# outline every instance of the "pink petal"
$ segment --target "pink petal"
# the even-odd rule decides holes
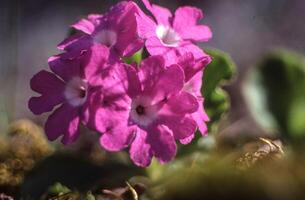
[[[159,38],[155,37],[150,37],[152,38],[147,39],[145,45],[150,55],[162,55],[165,60],[165,65],[168,66],[174,64],[176,64],[178,59],[181,55],[179,55],[179,52],[175,49],[177,48],[168,47],[164,46],[161,42]]]
[[[130,145],[133,140],[135,135],[136,127],[129,127],[127,123],[127,119],[124,124],[124,121],[117,121],[115,125],[111,128],[109,128],[107,132],[102,135],[100,139],[100,143],[102,147],[109,151],[120,151],[126,148]]]
[[[152,90],[148,88],[144,88],[144,93],[148,92],[148,95],[151,91],[154,95],[154,98],[155,102],[166,99],[167,98],[171,95],[178,93],[183,87],[184,83],[184,75],[182,69],[177,65],[171,65],[164,71],[156,81]],[[149,78],[154,80],[154,77]]]
[[[139,72],[139,79],[143,86],[144,92],[147,96],[153,97],[155,102],[160,101],[172,94],[179,92],[182,88],[184,83],[184,75],[182,69],[177,65],[172,65],[166,68],[164,66],[164,59],[160,56],[152,56],[142,61],[141,66]]]
[[[140,13],[136,14],[137,28],[138,33],[140,37],[145,39],[156,36],[156,29],[157,25],[156,24],[150,17],[146,15],[142,12],[138,12]]]
[[[158,122],[165,125],[166,126],[170,129],[171,129],[175,137],[175,139],[184,139],[188,137],[194,133],[197,127],[196,121],[195,121],[190,117],[185,114],[189,113],[193,113],[197,111],[199,106],[196,97],[186,92],[181,92],[180,94],[172,96],[162,108],[159,112]]]
[[[172,17],[172,15],[170,11],[166,8],[156,5],[151,5],[149,1],[147,0],[142,0],[147,9],[152,13],[156,20],[159,25],[166,25],[166,26],[170,25],[170,21]]]
[[[190,42],[186,41],[183,42],[182,41],[180,46],[176,48],[179,53],[178,55],[182,56],[186,54],[187,53],[192,53],[194,57],[197,61],[197,59],[202,59],[210,56],[206,54],[205,54],[203,50],[201,48],[194,44]]]
[[[192,117],[196,122],[200,132],[201,132],[202,136],[206,136],[207,134],[207,127],[206,122],[210,121],[209,120],[209,118],[204,109],[203,104],[203,98],[201,97],[202,98],[198,97],[199,105],[198,111],[192,114]]]
[[[139,8],[134,2],[130,1],[122,1],[111,8],[103,17],[103,19],[99,26],[95,30],[94,34],[99,34],[100,31],[111,30],[114,34],[112,43],[110,46],[115,50],[111,53],[116,53],[119,57],[131,56],[143,47],[143,41],[138,37],[137,30],[136,14],[139,12]]]
[[[123,123],[128,121],[129,115],[129,105],[131,101],[126,94],[115,94],[107,93],[99,88],[98,90],[93,92],[91,91],[89,92],[86,103],[83,106],[83,114],[82,118],[84,124],[91,129],[96,130],[102,133],[104,133],[112,129],[119,124]]]
[[[100,22],[102,17],[104,16],[100,14],[91,14],[89,15],[88,16],[88,20],[90,20],[95,26],[99,25]]]
[[[139,79],[138,80],[136,69],[130,65],[122,64],[117,64],[115,65],[111,65],[108,70],[108,72],[104,71],[102,75],[102,76],[106,77],[103,80],[103,87],[105,91],[114,94],[127,94],[131,97],[133,97],[139,94],[141,90],[141,85]]]
[[[148,38],[146,41],[145,45],[148,51],[151,55],[163,55],[167,53],[167,52],[171,50],[171,48],[165,46],[161,43],[160,39],[155,36],[155,37]]]
[[[190,135],[189,137],[182,139],[179,140],[181,144],[186,145],[192,142],[192,141],[195,137],[195,134]]]
[[[198,72],[192,77],[191,78],[184,86],[183,90],[192,94],[195,96],[201,96],[202,79],[203,73],[204,72],[200,71]]]
[[[177,149],[176,143],[171,131],[167,128],[165,126],[159,125],[158,126],[154,126],[149,128],[148,131],[148,141],[151,146],[152,152],[153,150],[153,155],[158,159],[160,163],[166,163],[170,161],[175,157]]]
[[[152,88],[156,84],[156,80],[154,80],[154,78],[156,79],[166,70],[164,60],[162,56],[151,56],[145,59],[141,62],[138,74],[140,81],[143,84],[144,88]]]
[[[185,82],[187,82],[196,74],[203,70],[205,66],[206,66],[211,62],[211,58],[208,56],[209,57],[204,57],[196,61],[192,53],[188,52],[190,53],[187,53],[181,57],[180,56],[178,64],[183,68],[185,76]]]
[[[30,110],[35,114],[42,114],[42,113],[51,111],[55,106],[63,102],[64,100],[64,90],[65,86],[63,82],[54,75],[53,73],[43,70],[33,76],[30,83],[31,87],[31,89],[43,95],[39,97],[33,97],[29,100],[29,104],[28,105]]]
[[[74,28],[85,33],[90,35],[94,30],[95,28],[94,24],[89,20],[87,19],[82,19],[80,20],[71,26]]]
[[[49,117],[45,125],[45,129],[48,139],[52,141],[56,139],[61,135],[63,135],[62,142],[62,143],[67,144],[69,144],[75,141],[79,134],[79,128],[80,119],[78,115],[79,110],[72,107],[68,104],[63,104],[63,105],[54,111]]]
[[[197,41],[207,41],[212,37],[212,33],[209,27],[204,25],[197,25],[198,21],[203,17],[202,11],[199,9],[194,7],[184,6],[186,7],[181,7],[176,10],[173,25],[174,28],[179,34],[183,39],[188,40],[186,39]]]
[[[98,106],[101,107],[96,109],[94,119],[95,127],[99,132],[104,133],[108,131],[110,129],[114,129],[113,127],[118,125],[118,124],[127,122],[129,117],[128,103],[120,96],[114,96],[116,95],[113,96],[104,96],[104,97]]]
[[[134,140],[131,145],[129,152],[130,152],[130,156],[133,162],[137,165],[141,167],[146,167],[150,165],[153,154],[150,143],[148,143],[147,137],[147,132],[142,130],[143,129],[138,128],[135,139]]]

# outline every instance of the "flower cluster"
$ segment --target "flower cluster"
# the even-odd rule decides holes
[[[156,157],[162,164],[174,159],[177,150],[176,141],[185,144],[191,142],[198,128],[202,135],[207,133],[206,123],[208,119],[203,107],[203,99],[201,92],[203,69],[212,59],[193,42],[210,40],[212,34],[208,26],[196,24],[203,16],[201,10],[187,6],[178,8],[174,17],[168,9],[152,4],[147,0],[143,0],[145,7],[145,13],[134,1],[123,1],[115,5],[106,13],[102,15],[90,15],[71,26],[79,32],[63,40],[57,47],[63,52],[48,59],[51,72],[43,70],[36,74],[31,80],[31,88],[41,96],[29,99],[29,108],[35,114],[40,114],[54,110],[47,120],[45,126],[45,131],[49,140],[54,140],[61,136],[63,144],[69,144],[75,141],[79,135],[79,125],[82,124],[100,134],[100,143],[103,148],[109,151],[120,151],[128,147],[132,161],[137,165],[144,167],[150,164],[152,157]],[[123,58],[131,56],[144,47],[149,55],[138,64],[129,65],[123,62]]]

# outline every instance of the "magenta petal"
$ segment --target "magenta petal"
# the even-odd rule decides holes
[[[64,92],[65,86],[63,82],[59,79],[52,73],[43,70],[36,74],[31,80],[31,86],[32,90],[33,90],[41,94],[43,94],[39,97],[32,97],[29,101],[28,105],[30,110],[35,114],[42,114],[42,113],[51,111],[57,105],[63,102],[64,100]]]
[[[95,85],[100,83],[95,81],[100,80],[101,72],[105,67],[105,65],[109,57],[109,50],[106,46],[97,44],[91,46],[90,51],[87,52],[87,55],[83,55],[84,57],[85,63],[82,63],[85,77],[87,81],[88,81],[90,85]]]
[[[173,22],[173,26],[175,30],[180,32],[181,31],[184,29],[188,30],[188,28],[196,25],[201,18],[202,20],[203,15],[202,11],[196,7],[184,6],[185,7],[180,7],[176,10],[175,15],[174,21]]]
[[[64,101],[63,97],[59,95],[50,96],[44,95],[45,96],[35,97],[31,97],[28,103],[28,106],[31,111],[36,115],[39,115],[45,112],[49,112],[53,110],[54,107],[58,105]]]
[[[135,134],[136,127],[128,127],[127,123],[127,119],[125,125],[124,122],[120,121],[117,122],[115,126],[114,126],[101,136],[100,141],[101,146],[107,150],[110,151],[120,151],[128,147],[131,143],[134,138]]]
[[[198,109],[199,105],[196,97],[187,92],[182,91],[182,92],[169,98],[167,102],[166,107],[163,109],[167,109],[174,113],[179,114],[183,114],[196,112]],[[167,112],[169,112],[168,110]]]
[[[137,28],[136,13],[138,13],[139,9],[137,5],[133,2],[129,2],[125,4],[123,13],[118,17],[117,32],[117,41],[114,47],[120,56],[127,57],[125,56],[130,56],[137,52],[137,51],[141,49],[144,44],[144,43],[138,36],[137,32]]]
[[[154,126],[149,128],[148,133],[148,140],[151,145],[152,151],[153,151],[153,155],[158,159],[160,163],[166,163],[170,161],[174,158],[176,154],[177,148],[174,137],[173,136],[170,130],[164,126],[160,125],[156,126]]]
[[[188,116],[178,116],[171,115],[167,116],[164,116],[160,117],[161,123],[169,128],[173,133],[175,139],[181,140],[189,137],[195,133],[197,126],[196,121],[193,120],[192,117]]]
[[[80,119],[78,114],[79,110],[72,107],[68,104],[63,104],[63,105],[54,111],[49,117],[45,125],[45,129],[48,139],[52,141],[56,139],[61,135],[63,135],[62,142],[65,144],[69,144],[75,141],[79,134],[79,128]]]
[[[130,150],[130,156],[133,162],[137,165],[141,167],[146,167],[150,165],[153,154],[151,147],[152,146],[148,143],[147,136],[147,132],[143,131],[142,129],[138,129],[134,140],[131,145]]]
[[[65,54],[61,54],[59,55],[53,56],[48,59],[48,61],[50,68],[53,72],[59,76],[65,81],[67,82],[72,78],[76,76],[79,77],[81,72],[80,65],[81,65],[79,59],[63,59],[64,55]]]
[[[41,94],[45,94],[50,93],[55,94],[53,93],[58,93],[62,92],[65,87],[65,84],[56,76],[53,73],[43,70],[33,76],[30,82],[31,88],[32,90]]]
[[[138,38],[137,38],[132,41],[134,42],[132,42],[127,45],[126,46],[124,51],[123,52],[122,56],[125,57],[129,57],[131,56],[142,48],[144,44],[144,41],[142,39]]]
[[[87,19],[82,19],[80,20],[71,26],[74,28],[83,32],[87,34],[91,34],[94,30],[94,28],[95,28],[93,23]]]
[[[149,1],[147,0],[142,0],[147,9],[152,13],[159,25],[168,25],[170,24],[170,20],[172,17],[172,15],[170,11],[166,8],[156,5],[151,5]]]
[[[83,51],[87,49],[92,45],[93,41],[92,37],[90,35],[84,34],[76,34],[67,38],[63,41],[57,46],[58,49],[67,51],[70,54],[66,55],[68,56],[72,59],[78,57],[82,52]]]
[[[204,42],[210,40],[212,37],[212,32],[210,28],[208,26],[204,25],[200,25],[196,26],[188,27],[187,29],[183,29],[179,31],[179,35],[184,39],[187,40],[191,40],[195,41]]]

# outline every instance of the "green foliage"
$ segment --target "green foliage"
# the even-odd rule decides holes
[[[221,87],[226,84],[233,76],[235,72],[236,67],[234,63],[229,55],[219,50],[213,49],[208,49],[206,52],[214,59],[206,68],[204,74],[203,85],[202,92],[205,99],[205,108],[207,113],[210,118],[209,129],[216,127],[218,121],[221,119],[222,115],[228,111],[230,107],[230,102],[228,94]]]
[[[54,195],[58,195],[63,194],[70,192],[70,189],[69,188],[65,186],[60,183],[56,182],[58,183],[56,183],[49,188],[48,192]]]
[[[142,59],[142,55],[143,51],[142,49],[140,50],[130,57],[124,58],[124,62],[128,64],[132,64],[134,63],[139,64],[141,61]]]
[[[86,200],[96,200],[96,199],[92,193],[90,192],[88,192],[86,196]]]
[[[285,50],[277,50],[267,55],[262,61],[257,68],[252,71],[246,82],[245,89],[245,93],[249,103],[249,107],[259,123],[265,128],[278,130],[282,136],[286,139],[294,141],[300,141],[300,139],[305,139],[305,125],[304,121],[305,117],[305,58],[295,53]]]

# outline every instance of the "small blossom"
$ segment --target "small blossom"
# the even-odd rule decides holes
[[[209,118],[206,113],[203,106],[204,100],[201,90],[202,86],[203,70],[211,61],[211,57],[204,57],[200,59],[196,60],[192,54],[191,53],[187,53],[179,59],[178,64],[183,68],[185,76],[185,84],[183,90],[188,92],[194,96],[195,97],[196,97],[199,104],[198,110],[190,115],[196,121],[198,129],[202,135],[202,136],[206,136],[207,132],[207,127],[206,122],[208,122]],[[194,134],[189,137],[181,140],[179,141],[183,144],[187,144],[191,142],[194,137]]]
[[[103,133],[100,140],[101,145],[107,150],[112,151],[119,151],[129,146],[131,158],[136,165],[141,166],[149,166],[153,155],[162,163],[166,163],[173,159],[176,153],[176,144],[175,140],[183,140],[193,135],[197,127],[196,122],[190,115],[198,110],[198,103],[196,97],[189,93],[183,90],[185,77],[183,70],[180,66],[176,64],[165,67],[165,62],[162,56],[152,56],[142,61],[138,71],[133,66],[125,65],[121,65],[121,71],[125,71],[125,75],[120,78],[120,80],[126,80],[121,82],[127,96],[116,95],[117,98],[110,98],[108,106],[104,106],[97,110],[95,120],[99,125],[98,130]],[[110,120],[106,120],[108,116],[112,116]],[[120,77],[124,73],[119,73]]]
[[[49,117],[45,125],[45,130],[49,140],[55,140],[61,135],[63,135],[62,143],[67,144],[72,143],[77,137],[79,133],[79,125],[82,121],[84,124],[89,123],[89,117],[86,111],[88,104],[88,98],[96,90],[100,90],[101,88],[102,81],[99,74],[105,65],[109,54],[109,50],[103,46],[99,45],[95,45],[75,59],[69,59],[65,53],[50,58],[49,61],[51,72],[43,70],[37,73],[31,80],[31,86],[32,90],[42,95],[34,98],[33,96],[29,101],[29,108],[33,113],[38,115],[47,112],[52,111],[56,106],[60,105]]]
[[[202,11],[194,7],[185,6],[177,9],[174,18],[168,9],[155,5],[151,5],[148,0],[142,0],[148,10],[152,13],[153,19],[142,12],[137,14],[138,30],[139,36],[146,40],[145,45],[148,51],[152,55],[164,55],[166,59],[166,64],[172,64],[176,62],[177,58],[189,52],[193,54],[196,59],[207,56],[200,48],[192,43],[199,41],[199,42],[208,41],[212,37],[212,33],[209,27],[204,25],[197,25],[198,21],[203,17]]]
[[[72,25],[72,27],[82,32],[77,34],[76,34],[66,39],[58,45],[58,48],[70,52],[72,57],[76,55],[76,56],[84,50],[88,49],[91,45],[96,44],[101,44],[106,46],[111,49],[111,56],[117,59],[117,57],[124,57],[133,55],[136,52],[143,46],[143,41],[138,37],[137,30],[137,23],[135,18],[135,14],[140,11],[138,7],[134,2],[130,1],[122,1],[114,6],[104,15],[89,15],[87,19],[82,19],[76,23]]]

